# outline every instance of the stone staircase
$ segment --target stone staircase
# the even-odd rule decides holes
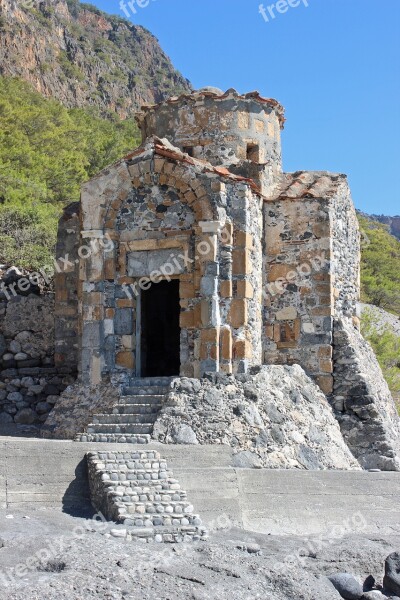
[[[168,468],[167,464],[156,451],[116,452],[100,452],[87,453],[91,500],[95,510],[100,511],[108,519],[116,522],[121,528],[111,531],[112,535],[149,542],[167,542],[172,543],[197,541],[207,539],[207,534],[198,515],[194,514],[193,506],[187,501],[186,492],[181,489],[179,483]]]
[[[98,414],[93,417],[92,422],[87,427],[85,432],[78,434],[74,440],[84,442],[98,442],[144,444],[150,442],[153,427],[168,391],[171,378],[167,377],[160,377],[156,378],[132,378],[128,387],[124,389],[118,404],[114,406],[110,414]]]

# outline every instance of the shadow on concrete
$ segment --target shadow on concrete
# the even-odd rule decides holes
[[[30,425],[21,425],[13,423],[9,423],[5,424],[3,422],[0,426],[0,436],[8,437],[29,438],[41,438],[40,430],[41,432],[40,426]]]
[[[90,499],[90,495],[87,464],[86,457],[80,461],[75,470],[75,478],[69,485],[63,497],[62,502],[63,512],[75,517],[86,518],[92,518],[96,513],[91,504]]]

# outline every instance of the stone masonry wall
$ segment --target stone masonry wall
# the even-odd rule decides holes
[[[334,303],[334,311],[335,317],[356,317],[357,311],[357,305],[360,295],[360,262],[361,258],[359,225],[355,208],[350,195],[350,191],[345,180],[340,185],[331,207],[331,215],[332,257],[331,262]]]
[[[274,178],[281,173],[281,145],[280,132],[284,125],[283,107],[274,100],[263,98],[256,92],[241,96],[233,88],[224,93],[200,91],[156,105],[144,107],[142,113],[137,118],[142,134],[143,142],[153,134],[166,139],[181,150],[188,151],[196,158],[207,161],[215,166],[224,166],[229,168],[240,165],[248,177],[253,176],[265,194],[270,187]],[[250,176],[251,165],[263,165],[258,175],[256,169]]]
[[[76,373],[78,365],[78,349],[79,345],[78,338],[79,332],[78,309],[78,293],[79,259],[78,253],[80,245],[80,203],[74,203],[65,208],[59,223],[56,251],[56,257],[61,269],[55,273],[55,298],[56,302],[55,323],[55,364],[61,368],[68,368]]]
[[[14,267],[3,273],[0,282],[1,287],[0,294],[0,424],[9,424],[13,423],[27,425],[43,423],[57,401],[61,392],[75,379],[70,370],[56,368],[54,364],[54,295],[51,291],[41,292],[37,285],[25,285],[25,291],[21,292],[17,286],[13,288],[20,293],[14,295],[10,287],[20,281],[26,281],[24,275]]]
[[[332,389],[332,311],[330,263],[331,254],[329,208],[329,199],[311,198],[280,198],[276,201],[264,203],[264,220],[265,224],[264,237],[264,322],[265,326],[264,347],[264,362],[268,364],[301,364],[308,374],[313,376],[325,393],[330,393]]]
[[[400,423],[395,404],[372,348],[363,338],[351,318],[335,319],[334,334],[334,355],[335,375],[334,392],[332,398],[332,404],[346,442],[354,455],[364,469],[400,470]]]

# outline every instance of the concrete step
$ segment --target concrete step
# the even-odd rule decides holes
[[[153,423],[122,424],[101,424],[91,423],[87,426],[86,430],[88,434],[133,434],[151,434],[153,430]]]
[[[143,433],[137,434],[115,433],[84,433],[76,435],[75,441],[82,442],[96,442],[119,443],[144,444],[150,443],[152,437],[148,434]]]
[[[92,421],[92,425],[105,424],[110,425],[114,424],[117,425],[140,424],[154,424],[157,418],[157,413],[146,413],[144,414],[98,414],[94,416]]]
[[[144,474],[145,473],[168,473],[170,472],[164,460],[156,463],[146,462],[145,460],[141,461],[134,461],[128,460],[124,463],[104,460],[98,466],[98,471],[107,471],[107,473],[115,473],[115,480],[117,476],[121,476],[121,481],[126,480],[124,476],[129,476],[136,473]],[[158,467],[154,466],[158,463]],[[164,477],[160,478],[164,480]]]
[[[131,526],[127,528],[128,537],[134,540],[140,540],[143,542],[154,543],[174,543],[206,541],[208,538],[207,532],[200,527],[200,528],[188,526],[174,527],[133,527]]]
[[[143,502],[137,501],[132,497],[127,495],[125,496],[121,496],[116,492],[108,491],[108,496],[115,498],[116,502],[120,501],[129,513],[134,512],[145,514],[176,515],[180,516],[191,515],[194,510],[193,506],[186,500],[166,502],[159,502],[153,501]]]
[[[123,485],[123,490],[126,496],[148,494],[153,495],[166,494],[172,497],[176,494],[180,494],[183,493],[179,484],[172,481],[172,479],[166,480],[142,480],[138,479],[136,480],[126,481],[122,482],[118,480],[102,480],[102,485],[108,489],[111,493],[115,489],[120,489],[124,483],[129,485]]]
[[[149,377],[131,378],[129,381],[129,385],[132,387],[149,387],[158,386],[169,387],[170,384],[174,377],[165,377],[159,376],[161,377]]]
[[[158,451],[141,449],[137,451],[126,451],[122,452],[102,451],[89,453],[89,457],[95,464],[99,461],[103,462],[108,461],[117,462],[115,463],[130,461],[161,461],[165,463],[165,459],[163,459]]]
[[[160,395],[164,397],[170,390],[169,388],[162,386],[131,386],[123,389],[122,396],[137,395],[135,396],[150,395]]]
[[[112,409],[112,415],[130,415],[137,414],[135,415],[144,414],[158,414],[162,407],[162,403],[147,403],[149,404],[141,403],[134,403],[130,404],[129,403],[125,404],[120,404]]]
[[[129,496],[131,502],[138,502],[145,503],[150,502],[156,504],[162,502],[168,503],[175,502],[187,502],[187,495],[185,491],[177,490],[170,490],[168,494],[168,490],[152,490],[147,488],[138,492],[136,488],[126,488],[125,492],[127,497]],[[119,500],[116,498],[117,504]]]
[[[122,396],[118,405],[132,404],[153,405],[158,405],[162,404],[165,400],[165,396],[160,394],[153,394],[148,394],[136,395],[138,394]]]
[[[118,515],[116,519],[118,523],[123,523],[127,526],[134,526],[138,527],[142,526],[151,527],[169,527],[173,526],[184,527],[197,527],[201,525],[201,520],[198,515],[166,515],[144,514],[137,512],[133,512],[125,515]]]

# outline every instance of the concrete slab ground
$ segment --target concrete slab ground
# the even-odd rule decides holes
[[[278,535],[329,535],[341,528],[348,534],[360,534],[366,529],[369,534],[391,535],[400,533],[400,473],[384,473],[324,471],[290,471],[232,468],[232,450],[226,446],[169,446],[151,443],[145,450],[156,449],[166,458],[196,510],[211,529],[221,529],[234,526],[258,533]],[[126,451],[144,447],[136,447],[129,444],[96,444],[26,438],[2,437],[0,441],[0,505],[9,509],[60,507],[69,514],[78,515],[90,510],[85,453],[97,449]]]

